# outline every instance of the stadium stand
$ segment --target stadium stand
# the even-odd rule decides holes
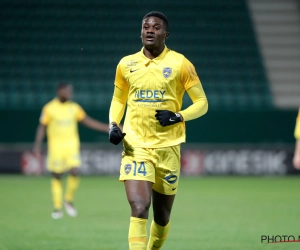
[[[300,0],[276,0],[272,1],[264,0],[248,0],[248,4],[252,14],[252,18],[260,48],[266,70],[269,83],[273,98],[274,105],[278,108],[283,109],[287,109],[298,108],[300,105],[299,101],[300,91],[300,27]]]
[[[58,81],[68,81],[74,84],[76,90],[74,98],[86,108],[95,109],[108,109],[111,97],[116,66],[121,57],[141,49],[140,34],[140,26],[143,15],[152,10],[161,10],[169,17],[171,38],[167,41],[168,47],[182,53],[193,62],[202,81],[209,100],[210,110],[267,110],[273,108],[272,100],[248,11],[246,1],[236,0],[225,1],[221,0],[187,1],[172,0],[172,2],[155,0],[148,4],[143,1],[96,1],[90,0],[18,1],[1,1],[0,10],[2,21],[0,25],[1,60],[0,75],[0,109],[40,109],[42,105],[53,97],[54,87]]]

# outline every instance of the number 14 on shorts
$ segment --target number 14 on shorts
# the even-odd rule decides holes
[[[133,174],[135,177],[137,173],[142,175],[145,176],[147,175],[145,164],[145,162],[142,162],[138,163],[135,161],[133,161]]]

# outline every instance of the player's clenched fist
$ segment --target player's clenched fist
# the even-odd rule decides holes
[[[179,122],[183,121],[182,117],[179,113],[175,113],[171,111],[165,110],[156,110],[156,114],[155,116],[156,118],[162,126],[166,126],[175,124]]]
[[[114,123],[112,123],[111,125],[110,123],[109,130],[109,141],[115,145],[118,145],[122,140],[126,134],[127,133],[122,133],[121,129]]]

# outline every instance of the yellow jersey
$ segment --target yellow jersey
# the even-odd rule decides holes
[[[79,147],[80,143],[79,140],[78,127],[77,123],[83,119],[86,115],[85,111],[76,103],[72,101],[67,101],[63,103],[56,98],[49,102],[43,107],[40,119],[40,123],[47,126],[47,133],[48,145],[50,149],[60,147],[58,148],[69,147]]]
[[[162,53],[157,57],[153,59],[149,59],[144,55],[143,50],[135,54],[122,58],[117,67],[116,73],[115,84],[120,90],[128,91],[127,108],[123,131],[127,134],[124,139],[124,143],[134,147],[155,148],[173,146],[185,142],[185,123],[181,122],[170,126],[162,127],[155,118],[156,110],[169,110],[175,112],[180,112],[182,105],[182,99],[185,91],[200,82],[194,67],[191,62],[182,55],[165,47]]]
[[[300,140],[300,107],[299,109],[298,116],[296,121],[296,125],[294,133],[295,138],[299,140]]]

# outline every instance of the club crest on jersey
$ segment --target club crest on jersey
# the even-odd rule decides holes
[[[132,168],[131,164],[127,164],[124,166],[124,170],[127,176],[129,174]]]
[[[172,68],[168,67],[164,67],[166,68],[163,68],[163,74],[165,78],[169,78],[171,76],[172,72]]]

